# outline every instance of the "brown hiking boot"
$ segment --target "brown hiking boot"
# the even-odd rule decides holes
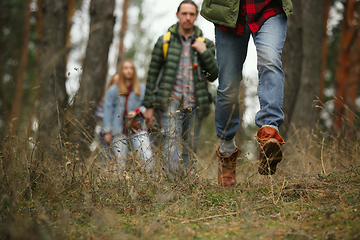
[[[277,164],[282,160],[283,156],[281,148],[281,145],[285,143],[280,135],[277,130],[271,127],[266,126],[259,129],[255,136],[259,143],[259,167],[258,172],[262,175],[270,175],[275,174]]]
[[[226,156],[222,156],[219,151],[219,147],[215,152],[216,156],[218,156],[218,184],[224,187],[228,187],[233,186],[237,184],[236,177],[235,172],[236,174],[236,168],[237,158],[241,152],[239,148],[236,148],[236,151],[231,154],[232,155]]]

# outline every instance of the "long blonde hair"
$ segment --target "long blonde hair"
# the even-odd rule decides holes
[[[140,87],[139,80],[137,74],[136,69],[134,65],[133,61],[129,60],[123,60],[118,66],[117,73],[119,76],[119,81],[118,86],[119,90],[119,94],[123,95],[127,95],[128,93],[127,86],[126,88],[125,82],[125,78],[123,72],[123,67],[125,62],[129,62],[132,64],[134,72],[131,80],[133,89],[136,95],[140,95]]]
[[[114,84],[116,80],[119,81],[118,79],[115,79],[119,77],[119,76],[116,72],[112,77],[106,88],[107,91],[113,84]]]

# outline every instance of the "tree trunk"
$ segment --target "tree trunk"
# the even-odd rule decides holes
[[[67,29],[66,44],[66,48],[69,49],[71,48],[71,42],[70,33],[72,25],[72,18],[74,14],[75,10],[75,0],[68,0],[68,7],[67,24]],[[66,57],[66,65],[68,61],[69,52],[67,52]]]
[[[5,90],[5,85],[3,79],[3,73],[2,62],[0,62],[0,80],[1,96],[3,115],[1,116],[3,116],[1,120],[5,122],[5,125],[7,125],[7,121],[6,114],[8,110],[7,107],[7,101],[5,93],[6,89]],[[1,47],[2,47],[0,43],[0,59],[2,59],[1,54],[2,56],[2,51]],[[0,40],[2,40],[2,31],[0,31]],[[1,22],[0,23],[0,27],[2,30],[2,22]],[[0,132],[1,134],[1,130]],[[2,137],[1,139],[3,139]],[[1,19],[0,20],[1,21]]]
[[[307,129],[315,129],[320,115],[319,110],[317,109],[320,87],[321,72],[322,48],[322,43],[323,37],[322,32],[318,29],[323,29],[324,11],[324,0],[318,0],[316,1],[302,1],[302,20],[303,28],[306,29],[303,33],[303,55],[301,77],[301,85],[300,90],[292,118],[292,121],[295,126],[300,126]]]
[[[89,145],[93,139],[93,134],[96,123],[94,116],[96,107],[102,96],[106,80],[109,48],[112,41],[115,19],[113,15],[115,2],[114,0],[92,0],[90,7],[90,32],[89,39],[83,66],[83,72],[81,80],[80,87],[75,100],[72,111],[74,115],[71,121],[75,128],[76,134],[71,134],[74,136],[72,141],[79,144],[79,149],[82,157],[88,156],[89,152]]]
[[[7,102],[5,94],[5,85],[3,81],[3,70],[1,62],[0,65],[0,87],[2,106],[2,111],[0,119],[0,121],[4,121],[5,123],[5,127],[7,124],[7,120],[6,116],[7,108]],[[0,139],[3,140],[6,131],[5,128],[0,128]],[[2,52],[0,47],[0,60],[1,58],[1,52]],[[1,30],[0,32],[0,40],[1,38]]]
[[[8,112],[8,102],[6,96],[6,86],[4,80],[4,76],[3,78],[4,72],[3,66],[4,50],[5,46],[1,43],[3,43],[3,32],[4,31],[0,30],[0,94],[1,94],[0,98],[1,102],[1,106],[0,111],[2,110],[2,112],[0,112],[0,121],[2,121],[5,123],[4,126],[7,126]],[[3,140],[6,134],[6,127],[1,127],[0,130],[0,139]],[[3,28],[5,24],[5,19],[4,19],[0,17],[0,29],[4,29]]]
[[[15,134],[18,120],[20,112],[23,95],[23,86],[25,73],[29,54],[28,50],[30,33],[30,6],[31,0],[26,0],[25,9],[24,21],[23,36],[23,43],[21,52],[21,56],[19,66],[17,72],[17,76],[14,95],[13,102],[11,109],[10,114],[8,125],[9,135]]]
[[[346,4],[344,17],[342,23],[342,30],[341,39],[338,57],[338,63],[336,71],[336,94],[334,114],[333,125],[333,131],[338,132],[342,127],[345,115],[345,109],[344,105],[347,100],[346,89],[345,89],[349,82],[350,72],[350,66],[351,48],[352,40],[354,36],[354,17],[356,0],[347,0]]]
[[[65,74],[66,68],[65,64],[66,48],[67,16],[67,11],[68,1],[63,1],[43,0],[40,7],[42,16],[42,28],[40,43],[40,48],[39,71],[40,87],[38,91],[37,118],[39,122],[38,137],[42,148],[49,145],[50,140],[52,140],[54,136],[59,136],[63,118],[63,111],[67,104],[68,98],[65,86],[66,77]]]
[[[41,37],[42,21],[42,17],[41,10],[42,0],[37,0],[37,5],[38,9],[36,14],[37,18],[36,25],[37,43],[36,48],[36,66],[37,66],[36,70],[36,74],[35,89],[40,83],[39,69],[40,53],[40,43]],[[35,92],[35,94],[31,109],[30,115],[28,120],[28,124],[26,132],[26,139],[28,139],[32,133],[33,117],[35,113],[35,105],[38,99],[38,92]]]
[[[345,115],[348,120],[348,125],[352,128],[354,124],[354,120],[356,115],[356,99],[358,95],[358,92],[360,80],[360,31],[359,33],[360,28],[359,24],[360,16],[359,18],[360,10],[360,2],[358,2],[356,7],[357,15],[356,13],[357,18],[356,19],[357,25],[354,29],[353,43],[352,44],[350,64],[350,71],[349,84],[345,88],[347,98],[346,101],[347,109],[346,107]]]
[[[357,35],[354,47],[352,48],[351,55],[350,75],[348,84],[345,88],[347,98],[346,101],[347,109],[346,107],[345,115],[349,126],[353,126],[355,117],[356,115],[356,104],[355,102],[358,95],[358,91],[360,78],[360,34],[357,34]]]
[[[328,41],[327,26],[327,24],[329,16],[330,7],[331,3],[331,0],[325,0],[324,14],[323,25],[323,32],[322,51],[322,63],[321,72],[320,89],[319,96],[320,104],[322,105],[324,100],[324,96],[325,78],[325,72],[327,65]]]
[[[302,63],[303,57],[303,53],[302,49],[303,45],[303,41],[302,34],[303,36],[302,14],[302,0],[293,0],[294,14],[288,18],[287,37],[284,45],[283,52],[282,56],[283,68],[285,75],[285,82],[284,99],[283,110],[285,114],[285,119],[284,123],[281,127],[280,130],[283,137],[286,138],[287,134],[291,128],[291,125],[293,113],[300,87],[301,81]]]
[[[124,0],[123,5],[123,11],[121,28],[120,33],[120,40],[119,49],[118,60],[117,67],[122,60],[123,60],[124,56],[124,39],[127,28],[127,17],[128,19],[127,12],[130,0]]]

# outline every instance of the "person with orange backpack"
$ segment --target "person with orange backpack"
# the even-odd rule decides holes
[[[143,104],[146,108],[144,116],[147,120],[150,126],[154,126],[160,123],[164,139],[164,145],[163,149],[164,155],[164,166],[166,170],[174,175],[179,175],[183,176],[193,167],[192,153],[196,152],[202,119],[210,113],[210,105],[208,87],[208,81],[212,82],[217,79],[218,73],[217,63],[215,57],[215,47],[212,41],[204,37],[202,32],[194,23],[198,15],[198,7],[192,0],[185,0],[180,3],[176,14],[178,22],[170,27],[167,33],[159,37],[154,48],[147,78],[146,89]],[[182,147],[182,152],[180,152],[180,143]]]

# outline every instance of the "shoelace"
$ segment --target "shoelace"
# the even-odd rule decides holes
[[[225,158],[221,158],[222,167],[228,170],[233,170],[235,164],[235,160],[229,160],[229,162],[225,162],[225,160],[224,160]]]

